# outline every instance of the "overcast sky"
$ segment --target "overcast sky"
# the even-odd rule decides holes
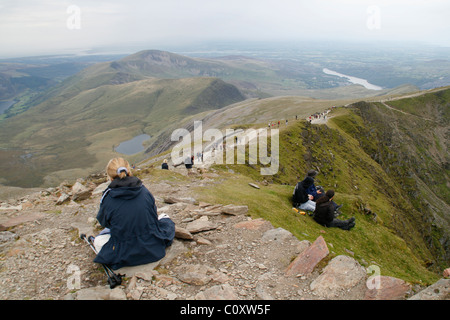
[[[118,46],[141,46],[147,49],[156,49],[163,45],[174,46],[196,42],[241,40],[248,41],[263,41],[284,40],[291,41],[314,40],[363,41],[416,41],[450,47],[450,0],[239,0],[107,0],[103,1],[71,0],[0,0],[0,58],[41,54],[75,53],[95,48]]]

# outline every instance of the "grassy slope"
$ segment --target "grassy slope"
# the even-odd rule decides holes
[[[401,185],[386,174],[381,165],[375,161],[360,147],[360,143],[353,135],[358,136],[357,129],[362,128],[363,120],[351,110],[340,109],[333,120],[329,122],[329,127],[321,126],[312,126],[300,120],[281,130],[280,141],[280,169],[277,175],[270,177],[259,176],[258,166],[238,165],[218,166],[224,180],[214,188],[198,189],[200,200],[225,204],[232,203],[249,205],[251,216],[266,218],[276,226],[282,227],[292,232],[300,239],[314,240],[321,234],[331,246],[330,250],[337,254],[348,254],[348,250],[354,252],[355,258],[365,265],[375,264],[380,266],[382,275],[390,275],[413,282],[433,283],[439,276],[427,269],[427,264],[434,259],[417,224],[421,223],[420,215],[402,191]],[[344,204],[342,218],[356,217],[357,225],[352,231],[348,232],[333,228],[321,233],[325,228],[315,223],[310,217],[297,214],[292,211],[291,198],[293,187],[297,181],[303,179],[305,172],[311,168],[319,168],[320,172],[316,182],[327,189],[332,188],[337,191],[336,202]],[[248,186],[249,182],[262,181],[264,178],[272,183],[258,190]],[[364,214],[366,208],[378,214],[375,222],[373,216]],[[230,167],[236,174],[227,173]]]

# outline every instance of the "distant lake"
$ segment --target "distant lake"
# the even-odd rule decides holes
[[[16,101],[12,100],[8,101],[0,101],[0,114],[2,114],[10,107],[16,103]]]
[[[355,77],[342,74],[335,71],[324,68],[323,72],[327,74],[345,78],[350,82],[355,84],[359,84],[370,90],[381,90],[384,88],[369,83],[367,80]]]
[[[140,152],[144,150],[143,142],[151,138],[152,137],[146,134],[141,134],[127,141],[122,142],[115,150],[117,152],[127,155],[132,155]]]

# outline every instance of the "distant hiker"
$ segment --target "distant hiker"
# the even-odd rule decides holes
[[[193,155],[191,156],[186,158],[184,162],[186,169],[192,169],[192,167],[194,163],[194,157]]]
[[[340,228],[344,230],[349,230],[355,226],[355,218],[353,217],[347,220],[340,220],[335,218],[334,215],[335,210],[332,201],[335,194],[334,190],[328,190],[324,196],[319,198],[316,203],[316,207],[314,211],[313,218],[316,222],[324,226],[329,227],[336,227]]]
[[[167,159],[164,159],[162,165],[162,169],[169,170],[168,161]]]
[[[127,266],[133,266],[158,261],[164,257],[166,248],[171,245],[175,235],[175,224],[167,215],[163,214],[158,217],[156,204],[153,196],[137,177],[132,176],[131,169],[128,162],[121,158],[113,158],[107,165],[106,171],[111,182],[103,194],[97,218],[101,226],[105,228],[93,241],[98,253],[93,262],[109,265],[114,270]]]
[[[307,189],[312,185],[314,185],[314,179],[308,175],[305,179],[300,182],[298,182],[294,190],[293,195],[293,206],[301,210],[314,211],[316,207],[316,203],[312,200],[314,199],[313,195],[308,194]]]

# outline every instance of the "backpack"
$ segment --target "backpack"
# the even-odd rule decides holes
[[[304,185],[300,182],[298,182],[294,190],[293,195],[293,203],[294,207],[298,206],[300,204],[304,203],[308,201],[308,198],[303,186]]]

